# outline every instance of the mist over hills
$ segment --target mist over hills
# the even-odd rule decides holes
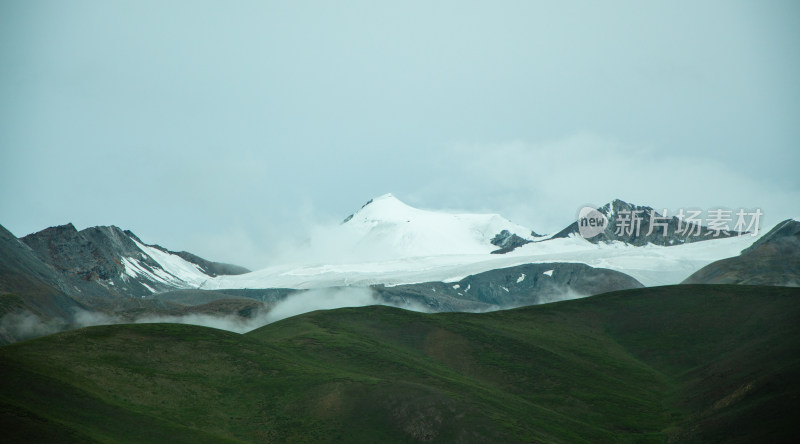
[[[307,311],[329,307],[384,304],[421,311],[486,311],[588,296],[615,290],[655,285],[714,281],[690,275],[717,260],[731,258],[754,242],[753,236],[710,236],[706,227],[697,227],[702,236],[690,239],[676,235],[677,218],[667,219],[667,235],[616,236],[612,227],[623,212],[641,211],[646,228],[651,208],[614,200],[597,210],[610,220],[602,235],[584,240],[574,223],[554,235],[546,237],[495,214],[470,214],[414,209],[389,193],[372,199],[338,225],[318,234],[312,241],[303,262],[250,271],[242,267],[210,261],[185,251],[175,252],[155,244],[147,244],[130,231],[113,226],[92,227],[79,231],[71,224],[53,227],[19,238],[3,229],[1,270],[3,298],[2,315],[10,315],[0,325],[5,342],[84,325],[138,321],[158,318],[198,322],[198,316],[220,317],[237,332],[276,319],[268,314],[278,305],[295,307],[285,312],[295,313],[301,305],[289,302],[313,288],[315,297],[302,296]],[[341,296],[352,290],[353,297]]]
[[[0,441],[16,443],[683,443],[798,443],[800,384],[800,256],[800,207],[800,2],[547,2],[539,1],[461,2],[121,1],[0,1]]]
[[[794,418],[791,404],[798,395],[800,339],[796,284],[800,268],[797,220],[784,221],[762,236],[714,236],[699,226],[700,237],[690,240],[677,234],[678,219],[665,219],[666,235],[619,236],[608,227],[594,239],[583,238],[576,222],[552,236],[541,236],[496,214],[459,214],[415,209],[388,194],[375,199],[326,232],[325,253],[342,251],[337,261],[317,262],[324,254],[296,263],[252,271],[144,242],[133,233],[111,225],[78,230],[70,223],[18,238],[0,226],[0,342],[0,397],[0,423],[12,439],[56,442],[133,440],[182,442],[263,441],[444,442],[575,441],[699,442],[724,440],[791,441]],[[616,200],[597,209],[613,225],[622,213],[650,209]]]

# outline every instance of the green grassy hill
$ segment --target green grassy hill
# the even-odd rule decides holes
[[[244,335],[194,326],[165,324],[104,326],[71,331],[0,348],[0,429],[10,442],[236,442],[708,442],[795,442],[800,388],[800,289],[764,287],[699,285],[650,288],[610,293],[585,299],[482,314],[448,313],[424,314],[377,306],[316,312],[281,321]]]

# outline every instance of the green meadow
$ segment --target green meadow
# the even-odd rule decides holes
[[[6,442],[569,442],[797,442],[800,395],[800,289],[779,287],[684,285],[611,292],[589,298],[487,313],[420,313],[380,306],[313,312],[271,324],[243,335],[202,327],[172,324],[134,324],[84,328],[0,347],[0,429]]]

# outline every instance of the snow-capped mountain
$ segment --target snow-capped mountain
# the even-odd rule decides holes
[[[514,223],[497,214],[460,214],[422,210],[407,205],[391,194],[385,194],[369,201],[357,212],[347,217],[344,222],[331,234],[348,242],[342,246],[353,256],[362,259],[392,259],[441,255],[456,255],[487,254],[504,247],[511,241],[524,243],[535,239],[530,229]]]
[[[530,229],[515,224],[495,214],[455,214],[415,209],[389,194],[371,200],[330,233],[341,241],[340,248],[361,253],[348,256],[351,260],[322,262],[312,260],[305,263],[275,266],[236,276],[222,276],[203,282],[202,289],[277,288],[315,288],[337,286],[399,285],[438,281],[455,282],[467,276],[496,269],[532,263],[580,263],[599,268],[606,268],[628,274],[645,285],[677,284],[702,267],[717,260],[737,255],[756,239],[750,235],[728,238],[707,238],[702,242],[686,243],[667,246],[644,242],[627,243],[620,240],[592,243],[575,232],[564,232],[550,238],[533,236]],[[616,200],[606,207],[610,219],[614,219],[613,211],[622,208],[650,208],[632,205]],[[514,248],[506,248],[497,239],[514,239],[514,235],[523,241]],[[500,246],[504,254],[495,254]]]
[[[46,229],[19,239],[43,262],[58,271],[67,282],[60,287],[68,294],[92,297],[125,296],[143,296],[174,289],[197,288],[206,280],[222,274],[238,274],[250,271],[241,267],[208,261],[186,252],[173,252],[157,245],[147,245],[131,232],[122,230],[114,226],[93,227],[78,231],[71,223]]]
[[[241,267],[208,261],[186,252],[174,252],[154,244],[146,244],[133,233],[111,226],[78,230],[71,224],[49,228],[18,239],[0,226],[0,295],[8,295],[0,316],[32,316],[66,325],[76,324],[79,310],[119,314],[129,320],[143,313],[184,313],[193,312],[256,313],[308,289],[330,289],[334,287],[370,287],[374,302],[433,311],[479,311],[527,305],[621,289],[681,283],[702,268],[715,262],[692,279],[740,278],[755,282],[779,282],[788,276],[798,276],[796,261],[787,261],[788,252],[796,251],[797,223],[785,224],[759,241],[749,234],[729,238],[708,236],[689,242],[676,238],[669,220],[667,242],[652,241],[646,236],[614,237],[606,231],[593,242],[581,237],[575,223],[553,236],[541,236],[496,214],[462,214],[416,209],[389,194],[373,199],[342,222],[322,231],[323,249],[333,254],[333,261],[314,255],[300,256],[300,260],[251,272]],[[616,200],[598,210],[613,224],[624,212],[650,209]],[[29,337],[13,332],[8,323],[0,323],[0,342]],[[736,256],[753,244],[753,252],[730,261],[716,262]]]
[[[456,282],[474,274],[527,264],[558,263],[578,263],[625,273],[647,286],[679,283],[709,263],[737,255],[757,239],[749,235],[726,238],[709,238],[702,242],[665,245],[643,242],[641,238],[593,243],[568,230],[548,238],[537,236],[528,228],[514,223],[496,214],[460,214],[417,209],[406,204],[389,193],[371,200],[337,226],[324,233],[333,241],[335,260],[322,261],[314,255],[292,264],[287,263],[251,272],[238,267],[206,261],[188,253],[176,253],[156,245],[147,245],[132,233],[115,227],[94,227],[79,232],[71,225],[50,228],[21,239],[43,260],[70,278],[71,293],[96,296],[109,295],[145,296],[175,289],[201,289],[205,290],[285,288],[302,289],[341,286],[399,285],[432,282]],[[646,208],[616,200],[602,208],[610,219],[627,208]]]

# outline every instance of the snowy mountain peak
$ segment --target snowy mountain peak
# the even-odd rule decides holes
[[[627,202],[620,199],[613,199],[612,201],[598,208],[600,212],[609,217],[613,217],[622,212],[630,212],[637,211],[645,213],[648,213],[653,210],[651,207],[638,205]]]
[[[388,193],[370,200],[362,208],[349,218],[364,221],[407,221],[419,215],[422,211],[408,205],[401,201],[390,193]]]
[[[372,199],[370,200],[374,202],[376,201],[387,200],[395,200],[400,201],[391,193],[386,193],[382,195]]]
[[[385,194],[371,200],[343,222],[338,237],[349,240],[349,245],[343,248],[364,259],[373,258],[376,254],[384,258],[396,258],[438,255],[461,254],[482,254],[497,251],[497,243],[491,243],[502,232],[506,232],[507,236],[516,235],[521,240],[530,240],[531,230],[511,222],[497,214],[485,214],[451,213],[418,209],[406,204],[391,194]]]

